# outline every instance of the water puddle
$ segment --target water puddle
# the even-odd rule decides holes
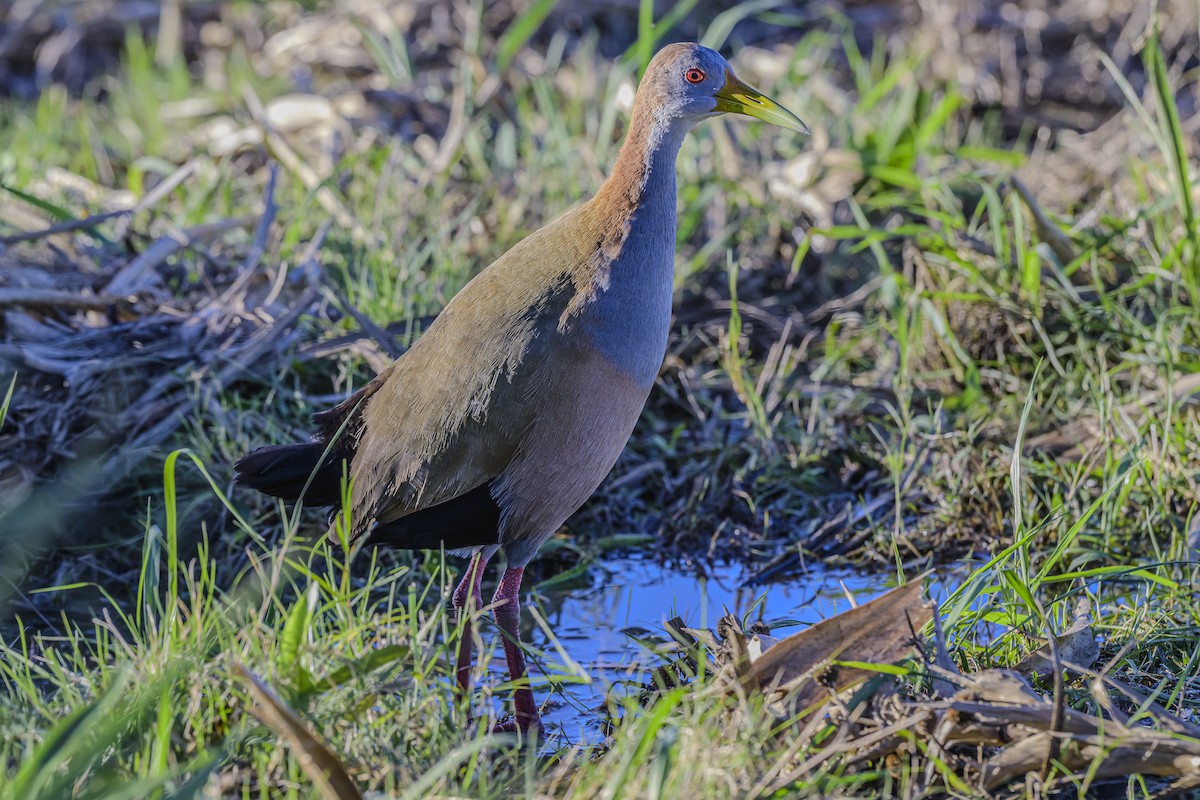
[[[543,716],[550,731],[572,742],[599,742],[603,737],[606,692],[624,692],[628,683],[648,680],[648,671],[664,662],[637,640],[662,640],[664,621],[679,615],[689,627],[713,629],[726,607],[741,618],[750,611],[750,621],[764,620],[779,639],[851,608],[850,594],[860,604],[888,590],[895,582],[885,575],[864,575],[851,569],[831,569],[815,565],[808,573],[782,583],[746,588],[741,586],[751,573],[742,563],[707,565],[701,570],[692,565],[663,565],[641,553],[610,555],[587,572],[588,586],[538,593],[537,602],[525,605],[526,622],[535,608],[555,635],[551,638],[539,624],[525,630],[526,642],[545,656],[530,663],[533,682],[539,701],[550,695],[550,679],[560,684]],[[494,679],[505,680],[503,656],[497,654],[490,663]],[[565,653],[565,660],[556,649],[555,640]]]

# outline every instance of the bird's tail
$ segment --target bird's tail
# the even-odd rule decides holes
[[[234,465],[237,483],[290,502],[297,501],[303,491],[304,503],[309,506],[325,506],[339,504],[341,499],[342,458],[336,448],[322,460],[328,443],[316,441],[307,443],[266,446],[246,455]]]

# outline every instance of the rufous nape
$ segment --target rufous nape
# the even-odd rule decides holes
[[[483,607],[481,583],[487,561],[500,552],[507,563],[491,603],[515,689],[513,726],[524,732],[540,728],[539,709],[528,682],[519,632],[519,596],[524,568],[542,545],[585,501],[608,474],[631,435],[664,360],[670,325],[676,233],[676,158],[685,134],[702,119],[726,112],[752,116],[805,134],[808,130],[797,117],[737,78],[721,54],[693,43],[666,45],[650,62],[636,93],[628,134],[610,175],[592,198],[523,239],[464,286],[408,351],[350,398],[313,418],[318,431],[312,442],[263,447],[236,464],[237,482],[274,496],[311,505],[334,506],[330,534],[341,521],[343,464],[350,479],[348,540],[353,544],[448,551],[471,559],[452,597],[463,629],[455,663],[458,685],[467,692],[472,658],[472,613]]]

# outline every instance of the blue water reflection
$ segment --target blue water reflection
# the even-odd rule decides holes
[[[750,574],[743,564],[728,563],[712,565],[662,564],[642,552],[608,557],[591,569],[583,587],[542,592],[525,605],[527,620],[535,620],[525,632],[526,642],[543,655],[532,658],[531,673],[538,699],[551,698],[543,717],[550,731],[572,742],[596,742],[601,740],[606,692],[623,692],[622,682],[645,682],[649,669],[665,663],[643,643],[665,640],[664,621],[679,615],[689,627],[713,629],[726,608],[740,617],[768,623],[773,634],[781,638],[851,608],[851,596],[855,603],[866,602],[894,585],[894,578],[814,565],[807,573],[785,582],[750,588],[741,587]],[[504,681],[504,658],[498,655],[491,661],[492,680]],[[535,618],[541,617],[554,635],[552,639]]]

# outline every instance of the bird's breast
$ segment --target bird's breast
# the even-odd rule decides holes
[[[618,256],[605,267],[603,280],[593,287],[587,301],[579,306],[571,326],[583,342],[628,376],[640,387],[649,388],[655,381],[665,354],[670,324],[673,288],[674,231],[672,226],[654,237],[640,236],[636,226],[625,241]]]

